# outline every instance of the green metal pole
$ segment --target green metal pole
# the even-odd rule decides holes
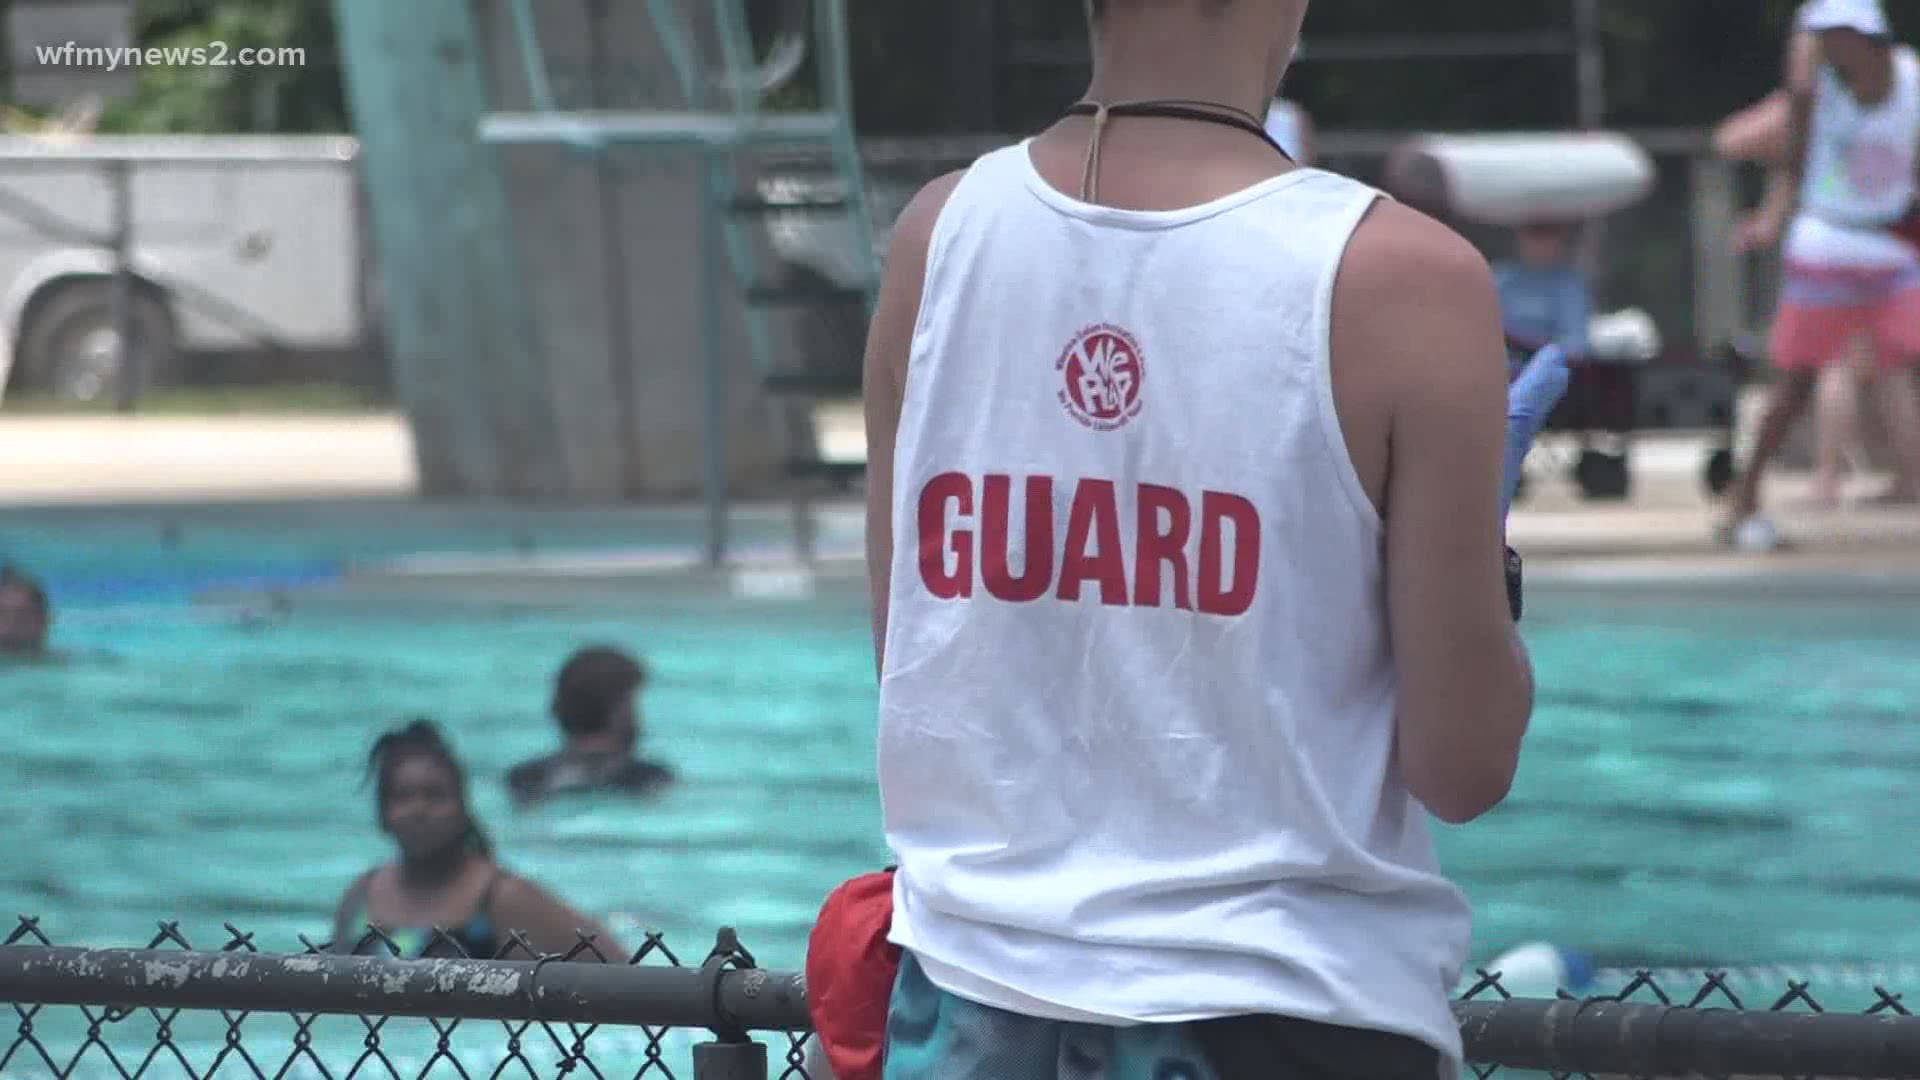
[[[705,369],[705,464],[704,487],[708,523],[707,565],[717,570],[726,564],[728,544],[728,517],[727,446],[729,435],[727,419],[729,367],[723,351],[724,318],[722,300],[727,288],[727,268],[723,263],[725,244],[720,216],[722,210],[711,197],[701,201],[703,243],[701,304],[702,323],[700,359]],[[724,182],[725,158],[718,152],[709,149],[702,154],[708,191],[716,190]]]
[[[333,0],[349,103],[361,145],[361,162],[375,250],[380,263],[396,388],[411,421],[423,495],[553,496],[565,494],[569,481],[561,429],[534,334],[531,304],[521,284],[505,184],[495,152],[478,140],[478,126],[488,107],[483,54],[468,0]]]
[[[540,112],[551,112],[554,108],[554,100],[540,44],[535,15],[531,6],[532,0],[512,0],[511,10],[516,32],[516,38],[527,83],[530,100],[534,109]]]

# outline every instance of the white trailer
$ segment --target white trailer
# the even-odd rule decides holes
[[[144,387],[175,375],[182,354],[243,350],[273,353],[349,350],[367,343],[374,327],[372,272],[360,194],[357,140],[344,137],[214,136],[0,136],[0,393],[26,388],[74,400],[116,399],[129,407]]]

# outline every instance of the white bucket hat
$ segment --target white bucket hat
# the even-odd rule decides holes
[[[1850,29],[1871,37],[1886,37],[1890,35],[1890,27],[1880,0],[1811,0],[1802,10],[1801,23],[1804,29],[1815,32],[1833,29]]]

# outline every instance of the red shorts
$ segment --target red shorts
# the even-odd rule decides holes
[[[1769,347],[1776,366],[1787,371],[1817,370],[1852,360],[1859,337],[1868,336],[1882,369],[1902,368],[1920,362],[1920,280],[1911,269],[1858,269],[1788,264],[1784,269],[1781,300]]]

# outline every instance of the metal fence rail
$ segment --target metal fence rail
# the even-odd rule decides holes
[[[248,935],[228,925],[230,939],[216,951],[195,950],[172,923],[141,949],[56,947],[29,917],[0,946],[0,1018],[0,1076],[61,1078],[250,1076],[284,1078],[482,1076],[826,1080],[810,1052],[804,981],[798,974],[763,971],[727,929],[697,965],[685,964],[654,934],[631,958],[603,957],[588,939],[567,955],[537,957],[521,940],[508,943],[499,959],[420,959],[340,954],[309,942],[300,954],[262,953]],[[1627,974],[1619,990],[1596,998],[1547,1000],[1508,997],[1497,972],[1484,972],[1455,1005],[1473,1074],[1482,1077],[1539,1069],[1555,1076],[1716,1077],[1920,1077],[1920,1025],[1894,993],[1875,985],[1863,1012],[1826,1012],[1806,982],[1788,980],[1783,992],[1765,1001],[1742,1000],[1724,973],[1704,973],[1685,998],[1670,995],[1677,972]],[[383,937],[375,930],[359,944],[380,951]]]
[[[216,950],[198,950],[172,922],[141,948],[77,948],[54,945],[32,917],[23,917],[0,949],[0,1077],[75,1080],[139,1077],[359,1078],[562,1076],[722,1080],[808,1080],[808,1020],[802,976],[761,970],[730,929],[721,931],[709,952],[687,964],[655,933],[630,957],[605,955],[586,937],[566,955],[540,955],[516,934],[494,958],[468,959],[453,938],[437,934],[424,951],[444,958],[405,960],[379,930],[371,928],[351,955],[303,939],[301,953],[265,953],[248,934],[228,924],[228,940]]]

